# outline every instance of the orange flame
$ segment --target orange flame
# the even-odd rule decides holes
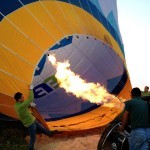
[[[102,104],[103,104],[110,107],[115,107],[113,106],[117,104],[122,102],[118,99],[118,98],[111,94],[107,92],[107,91],[103,86],[98,83],[88,83],[84,80],[80,78],[80,76],[71,71],[69,67],[70,67],[70,65],[68,61],[64,62],[65,63],[57,62],[55,56],[53,55],[49,55],[48,58],[49,60],[56,69],[56,73],[55,75],[59,83],[59,86],[65,89],[67,93],[71,93],[75,95],[78,98],[82,98],[83,100],[87,100],[93,103]]]

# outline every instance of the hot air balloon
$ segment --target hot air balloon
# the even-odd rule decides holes
[[[65,89],[61,87],[56,76],[56,68],[49,62],[48,57],[49,55],[54,54],[58,62],[68,61],[70,65],[70,69],[88,83],[98,83],[104,87],[109,93],[120,99],[126,99],[130,98],[131,85],[126,64],[123,44],[118,24],[116,0],[46,0],[11,0],[1,0],[0,3],[0,83],[0,113],[15,119],[18,118],[14,110],[14,93],[21,91],[27,99],[29,93],[28,86],[33,83],[34,87],[34,101],[37,106],[36,116],[47,128],[67,131],[88,129],[106,125],[122,112],[123,107],[121,102],[117,107],[108,107],[91,102],[73,94],[67,93]],[[80,83],[76,88],[77,89],[81,87]]]

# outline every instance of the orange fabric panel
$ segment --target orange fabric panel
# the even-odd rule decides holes
[[[129,77],[124,87],[121,92],[117,95],[117,97],[121,97],[120,98],[125,100],[125,101],[131,98],[130,91],[131,93],[132,88],[131,83],[129,79]]]
[[[15,102],[14,98],[11,97],[4,94],[0,93],[0,113],[4,114],[16,119],[17,117],[17,115],[14,109],[14,106]]]

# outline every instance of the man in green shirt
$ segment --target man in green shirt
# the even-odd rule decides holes
[[[139,88],[133,88],[131,92],[131,95],[132,99],[126,102],[125,105],[124,113],[123,117],[122,124],[119,128],[120,131],[123,131],[126,124],[127,124],[130,118],[131,128],[132,130],[129,139],[129,144],[130,150],[149,150],[150,136],[150,126],[149,115],[149,111],[147,102],[146,102],[142,99],[141,98],[141,92]]]
[[[14,105],[17,114],[18,116],[18,117],[25,127],[27,127],[29,131],[30,141],[28,148],[28,150],[34,150],[34,145],[36,138],[36,128],[39,128],[43,134],[44,133],[46,135],[50,136],[52,135],[52,131],[51,133],[50,130],[45,129],[42,125],[42,124],[39,123],[32,114],[28,107],[29,107],[31,103],[32,103],[34,99],[33,86],[29,86],[31,87],[29,92],[29,96],[27,100],[24,100],[24,98],[23,94],[19,92],[15,93],[14,98],[16,100],[15,107]]]

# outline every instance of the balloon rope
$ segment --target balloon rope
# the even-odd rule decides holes
[[[21,79],[14,76],[14,75],[7,72],[1,69],[0,68],[0,72],[2,72],[6,74],[19,81],[27,85],[30,85],[28,84],[23,80],[21,80]]]
[[[3,104],[0,104],[0,106],[2,106],[14,108],[14,106],[7,105]]]
[[[82,51],[82,49],[77,46],[79,45],[75,45],[73,42],[72,44],[79,52],[80,50],[81,55],[86,56],[84,57],[88,60],[87,61],[91,62],[91,64],[93,64],[90,58],[85,55]],[[109,66],[109,70],[114,68],[111,68],[111,64],[110,66],[108,61],[108,64],[105,64],[105,67],[108,68]],[[104,73],[104,72],[99,73],[104,77],[106,76]],[[97,69],[95,70],[100,70],[96,68],[99,67],[95,65],[93,66]],[[112,82],[116,83],[114,82],[116,81],[112,81],[110,84],[114,86]],[[97,45],[96,43],[95,47]],[[104,44],[106,45],[105,42]],[[108,50],[107,48],[106,50]],[[98,39],[97,38],[97,40],[98,40]],[[94,47],[94,44],[93,45]],[[119,57],[119,56],[118,55],[118,57]],[[114,71],[113,70],[113,72],[114,72]],[[80,75],[81,75],[81,74],[80,73]]]
[[[94,16],[92,17],[96,19],[94,15],[93,14],[92,10],[89,4],[89,0],[86,0],[88,6],[92,16]],[[100,30],[97,22],[96,24],[97,32],[100,32]],[[95,6],[94,12],[96,8],[97,12],[98,13],[99,13],[97,8]],[[98,15],[99,17],[99,14]],[[95,37],[96,37],[96,36],[95,35]]]
[[[65,38],[65,35],[63,31],[59,25],[58,25],[56,21],[48,10],[44,4],[41,0],[39,0],[39,1],[41,5],[44,9],[46,13],[47,13],[50,18],[55,24],[58,29],[64,36]],[[50,33],[49,32],[49,34],[50,34]],[[56,39],[55,40],[56,42]]]
[[[17,57],[18,57],[23,61],[30,65],[30,66],[34,67],[34,65],[30,63],[25,59],[13,51],[11,49],[0,43],[0,45],[9,51],[14,55]]]
[[[31,38],[20,29],[9,19],[0,12],[0,13],[12,26],[16,29],[25,37],[27,38],[25,39],[27,39],[37,47],[42,51],[43,51]]]
[[[72,30],[72,33],[76,34],[75,28],[74,26],[73,28],[74,24],[70,22],[70,21],[67,17],[63,9],[61,8],[60,3],[59,1],[55,1],[56,5],[58,6],[60,11],[61,11],[61,15],[62,13],[67,23],[69,23],[68,27]]]
[[[34,16],[26,6],[27,5],[25,5],[20,1],[22,0],[17,0],[23,5],[21,6],[25,6],[24,7],[35,20],[42,28],[42,29],[48,33],[54,41],[57,41],[54,36],[52,36],[49,32],[38,19]]]
[[[80,0],[79,1],[81,7],[84,11],[85,12],[83,12],[86,20],[92,32],[92,36],[94,36],[94,33],[92,25],[89,20],[86,14],[84,9],[83,8],[83,7]],[[69,1],[70,3],[70,0]]]
[[[75,9],[74,10],[73,4],[69,1],[71,0],[68,0],[70,4],[70,6],[73,11],[75,15],[75,19],[76,18],[78,23],[80,24],[81,28],[81,29],[84,33],[85,35],[86,33],[86,31],[83,25],[82,26],[82,21],[79,16]]]

